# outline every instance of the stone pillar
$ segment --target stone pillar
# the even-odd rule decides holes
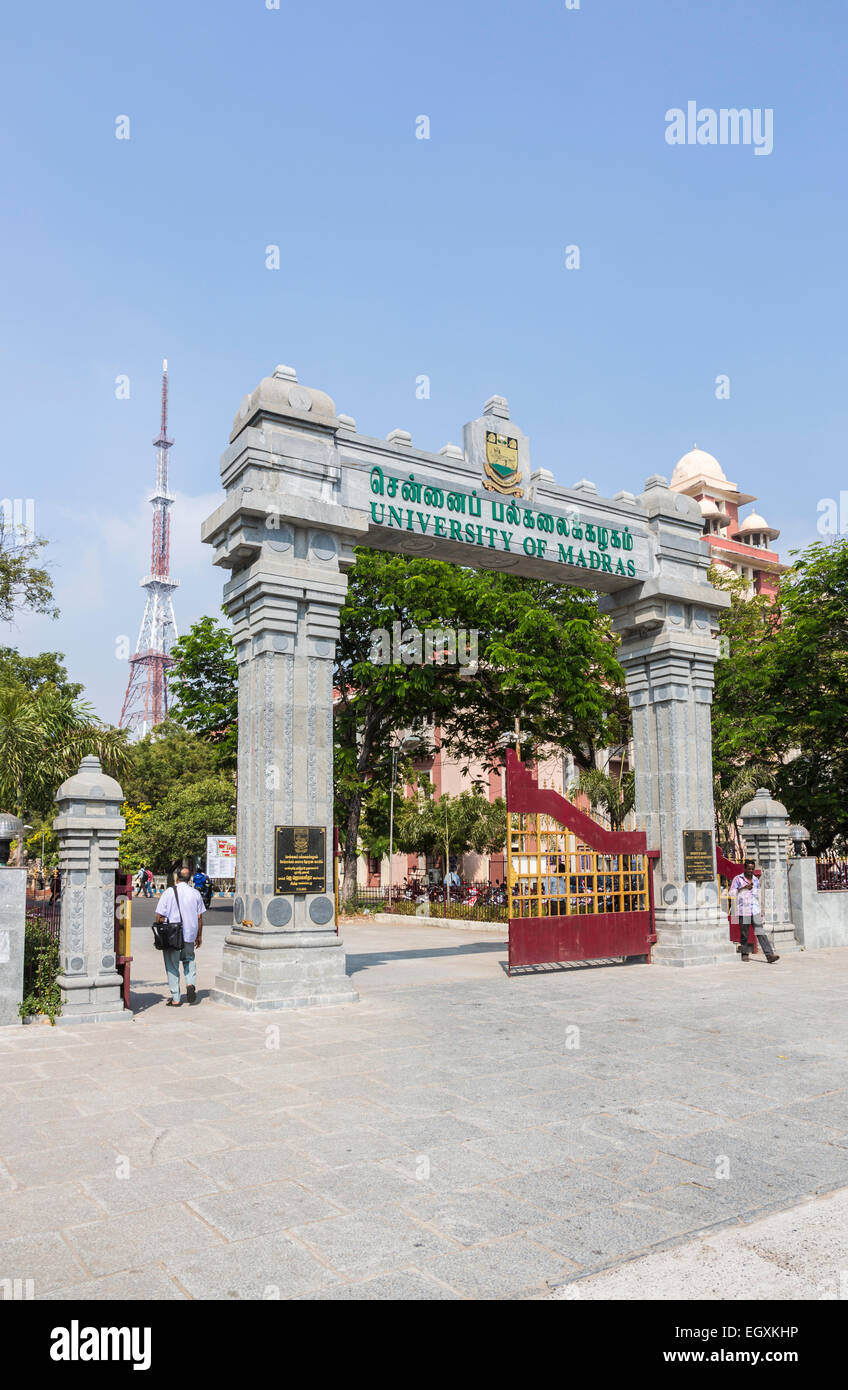
[[[23,995],[23,981],[26,899],[26,869],[10,867],[0,867],[0,1026],[21,1023],[19,1008]]]
[[[613,627],[623,638],[617,655],[625,670],[627,690],[632,710],[637,822],[647,833],[649,847],[661,850],[654,874],[655,923],[658,939],[651,956],[654,963],[679,966],[714,964],[735,958],[725,915],[720,910],[717,877],[708,882],[687,881],[684,863],[684,831],[708,831],[714,846],[713,782],[710,709],[718,645],[715,639],[718,611],[728,603],[727,596],[712,588],[707,577],[709,560],[701,544],[702,518],[698,504],[669,489],[664,478],[652,477],[641,497],[657,541],[655,575],[648,581],[600,598],[601,609],[613,613]]]
[[[59,985],[61,992],[62,1011],[57,1023],[132,1020],[132,1012],[123,1008],[121,976],[117,973],[114,943],[115,915],[114,873],[118,867],[118,840],[126,823],[120,813],[123,796],[119,783],[103,773],[97,756],[84,757],[78,773],[65,781],[56,794],[59,812],[53,823],[59,841],[62,882]]]
[[[339,544],[330,532],[277,524],[252,564],[236,571],[224,591],[225,606],[233,624],[239,671],[238,827],[234,930],[226,937],[220,974],[216,978],[211,997],[249,1009],[274,1009],[355,1002],[358,996],[346,976],[344,946],[336,931],[333,873],[333,662],[348,578],[339,568]],[[324,828],[326,884],[322,892],[278,893],[275,878],[275,830],[276,826]]]
[[[797,944],[791,908],[788,866],[789,821],[786,808],[772,797],[767,789],[759,788],[753,799],[741,808],[739,820],[746,856],[754,859],[762,871],[760,888],[761,904],[765,928],[778,954],[796,950]]]

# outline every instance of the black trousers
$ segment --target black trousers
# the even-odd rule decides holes
[[[772,943],[763,928],[753,928],[752,917],[739,915],[741,955],[746,956],[751,954],[753,942],[749,942],[749,932],[755,931],[760,947],[767,958],[774,954]]]

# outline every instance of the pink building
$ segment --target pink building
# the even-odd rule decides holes
[[[781,534],[754,511],[740,520],[740,508],[757,500],[755,496],[740,492],[735,483],[728,481],[720,464],[712,455],[695,446],[678,461],[672,475],[670,487],[697,500],[704,518],[704,538],[710,547],[713,560],[717,567],[734,572],[748,582],[751,593],[772,595],[776,593],[779,575],[786,569],[769,545]]]

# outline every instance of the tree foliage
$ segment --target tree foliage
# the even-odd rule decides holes
[[[211,744],[217,752],[219,767],[234,767],[237,753],[237,717],[238,711],[237,666],[232,638],[228,628],[210,616],[205,616],[193,624],[189,632],[175,643],[171,652],[174,662],[168,677],[169,691],[173,701],[169,713],[170,719]]]
[[[459,667],[373,661],[375,634],[379,629],[391,633],[395,622],[401,624],[401,633],[409,629],[442,628],[453,622],[460,608],[464,571],[441,563],[360,549],[350,574],[347,598],[341,613],[341,634],[336,653],[335,774],[337,819],[341,828],[344,858],[343,899],[355,893],[360,827],[365,799],[377,787],[388,789],[391,781],[393,733],[401,729],[444,718],[463,695]]]
[[[100,758],[105,770],[119,779],[127,766],[128,750],[125,732],[101,724],[89,704],[47,684],[33,691],[20,683],[0,683],[0,806],[23,816],[50,813],[58,786],[77,770],[84,755],[95,754]]]
[[[444,794],[437,798],[421,788],[415,797],[401,799],[396,806],[395,846],[399,851],[441,857],[447,870],[452,860],[470,852],[481,854],[502,851],[506,841],[506,804],[501,797],[492,802],[478,791],[465,790],[457,795]]]
[[[56,618],[59,610],[53,601],[53,587],[52,580],[46,569],[37,563],[41,551],[48,543],[44,540],[22,532],[19,527],[9,524],[4,512],[0,510],[0,621],[11,622],[16,611],[22,609]]]
[[[622,830],[626,817],[635,807],[635,774],[633,770],[626,771],[622,768],[617,776],[596,767],[582,770],[576,787],[587,796],[593,810],[601,813],[609,828],[614,831]]]
[[[153,807],[181,787],[216,774],[220,769],[220,752],[214,745],[172,721],[167,721],[131,746],[127,768],[122,779],[122,787],[127,802],[135,807],[145,803]]]
[[[837,837],[848,837],[848,539],[816,543],[803,551],[782,578],[776,603],[764,598],[746,600],[732,580],[721,577],[717,584],[731,589],[732,608],[721,617],[721,632],[728,640],[727,656],[717,664],[713,713],[714,765],[721,796],[747,766],[758,766],[773,778],[774,794],[786,804],[791,820],[805,825],[810,832],[812,849],[828,849]]]
[[[58,652],[46,652],[33,656],[24,656],[13,647],[0,647],[0,685],[11,684],[23,685],[33,693],[48,685],[73,699],[80,697],[84,688],[82,684],[69,681],[63,654]]]
[[[513,739],[518,719],[525,757],[552,745],[570,750],[580,765],[590,766],[599,746],[626,738],[629,714],[622,688],[623,674],[615,656],[617,642],[592,593],[511,575],[360,549],[350,577],[336,664],[336,765],[337,813],[344,844],[344,897],[354,892],[361,819],[370,797],[369,822],[378,820],[375,787],[387,789],[391,779],[391,743],[394,732],[417,725],[438,723],[447,751],[466,762],[494,766],[502,760],[504,740]],[[374,661],[374,633],[399,622],[401,635],[411,629],[464,629],[477,634],[477,667]]]
[[[480,632],[478,672],[464,687],[464,696],[442,723],[443,736],[453,755],[493,766],[499,761],[498,746],[520,722],[522,757],[541,757],[551,747],[571,753],[579,767],[591,767],[599,749],[628,738],[629,710],[623,686],[623,672],[616,658],[617,639],[611,632],[609,619],[599,613],[595,594],[581,589],[495,571],[467,571],[460,622]]]
[[[220,772],[187,785],[174,788],[160,802],[129,825],[121,839],[121,861],[130,869],[143,863],[157,872],[168,872],[184,860],[204,859],[206,850],[206,837],[210,834],[233,834],[235,822],[235,790],[232,778]]]

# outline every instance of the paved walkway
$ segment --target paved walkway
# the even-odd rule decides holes
[[[271,1015],[241,1014],[206,998],[228,924],[224,908],[213,913],[200,959],[200,1005],[167,1010],[161,960],[135,925],[134,1023],[0,1029],[0,1279],[32,1279],[36,1298],[539,1298],[565,1283],[722,1226],[732,1227],[848,1183],[848,1110],[845,1092],[848,951],[799,952],[771,968],[761,961],[683,972],[647,966],[585,966],[507,979],[505,942],[434,926],[350,925],[344,932],[360,1004]],[[150,910],[136,904],[136,924]]]
[[[711,1234],[625,1263],[610,1270],[565,1284],[549,1296],[553,1300],[610,1301],[641,1300],[648,1294],[652,1301],[676,1300],[743,1301],[764,1306],[776,1301],[848,1300],[848,1190],[842,1189],[748,1224],[724,1227]]]

